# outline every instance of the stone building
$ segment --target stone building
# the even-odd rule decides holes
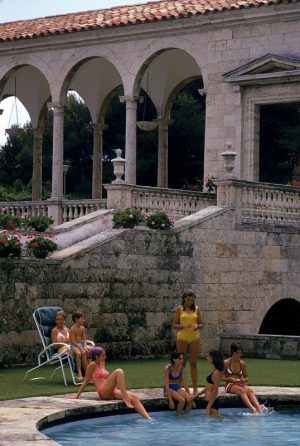
[[[12,291],[6,283],[2,298],[2,307],[8,295],[13,309],[16,301],[25,305],[24,313],[28,318],[33,305],[57,303],[72,294],[72,305],[83,305],[82,298],[89,297],[84,305],[100,328],[99,341],[113,342],[112,335],[103,331],[109,324],[115,327],[124,317],[129,328],[134,326],[140,342],[164,336],[169,315],[157,315],[173,308],[181,291],[190,284],[201,294],[207,323],[204,335],[204,347],[217,346],[222,333],[257,334],[266,315],[272,306],[284,299],[289,310],[299,315],[299,188],[259,184],[259,118],[261,105],[300,101],[300,7],[297,1],[221,1],[182,0],[157,2],[0,24],[0,99],[16,94],[28,110],[34,131],[32,204],[11,204],[11,209],[27,209],[31,212],[48,212],[59,223],[77,218],[85,207],[106,208],[101,198],[102,182],[102,139],[107,108],[118,87],[122,85],[124,94],[120,99],[125,105],[126,120],[125,151],[125,184],[110,191],[122,195],[124,203],[151,210],[149,195],[155,196],[158,209],[165,206],[168,192],[168,203],[189,203],[200,201],[202,205],[195,208],[196,213],[177,223],[181,242],[158,234],[155,240],[139,231],[130,243],[136,254],[128,252],[127,234],[120,234],[112,242],[109,233],[102,251],[103,240],[83,251],[82,258],[75,259],[69,251],[52,258],[41,270],[42,278],[31,279],[30,263],[22,270],[25,275],[11,276],[14,284]],[[206,102],[204,173],[220,179],[224,177],[222,155],[229,140],[236,154],[234,166],[225,180],[219,180],[217,210],[203,205],[204,196],[196,198],[168,190],[168,127],[174,97],[183,85],[201,77]],[[89,109],[94,129],[92,199],[89,203],[67,204],[63,196],[63,143],[64,109],[68,90],[77,90]],[[157,188],[142,188],[136,185],[136,112],[141,87],[147,87],[150,97],[155,106],[158,130],[158,157]],[[43,118],[47,107],[53,108],[53,160],[51,201],[41,202]],[[122,308],[141,297],[149,292],[154,304],[134,302],[135,311],[130,323]],[[129,284],[126,270],[135,270],[136,265],[154,269],[146,281],[143,267],[135,283]],[[1,343],[20,345],[16,327],[7,325],[5,330],[15,332],[2,337]],[[74,290],[76,271],[83,263],[85,271],[81,280],[87,284]],[[172,274],[163,273],[162,265],[168,270],[167,252],[173,256]],[[121,276],[113,282],[112,275],[115,267],[111,256],[115,256]],[[132,346],[125,353],[131,354],[135,338],[124,334],[122,326],[117,336],[128,336]],[[114,316],[98,316],[109,305]],[[57,269],[61,288],[49,271]],[[147,247],[156,251],[156,259],[148,258]],[[298,315],[294,325],[296,334],[300,335]],[[103,280],[106,284],[105,293],[97,284]],[[96,267],[93,278],[90,274],[91,261]],[[177,213],[177,218],[189,214],[181,209]],[[113,303],[105,301],[110,294],[116,298]],[[136,328],[136,321],[142,317],[143,308],[143,322]],[[116,196],[108,207],[116,207]],[[141,354],[154,354],[145,350],[140,346]],[[1,279],[9,280],[7,271]],[[129,254],[133,256],[128,269]],[[166,344],[159,351],[167,351]],[[147,204],[141,197],[147,195]]]

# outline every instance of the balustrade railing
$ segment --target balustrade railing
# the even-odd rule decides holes
[[[106,209],[106,200],[102,199],[90,199],[82,200],[63,200],[58,203],[62,210],[63,222],[71,221],[75,219],[83,216],[100,209]],[[0,210],[7,212],[13,215],[17,215],[23,218],[34,216],[48,216],[48,205],[47,201],[21,201],[19,202],[0,202]]]
[[[88,199],[84,200],[64,200],[61,202],[63,213],[63,221],[64,223],[87,215],[92,212],[102,209],[106,209],[107,205],[105,204],[107,203],[105,199]]]
[[[23,218],[34,216],[48,216],[48,206],[46,201],[40,201],[36,202],[32,201],[19,201],[17,202],[0,202],[0,209],[2,212],[6,212],[13,215],[17,215]]]
[[[216,180],[218,191],[218,206],[229,205],[236,208],[237,221],[244,223],[266,223],[271,224],[299,226],[300,220],[300,188],[296,187],[266,183],[258,183],[235,180]]]
[[[147,212],[151,212],[164,211],[174,218],[178,219],[191,214],[209,206],[216,204],[216,195],[207,193],[182,190],[159,188],[143,186],[134,186],[132,193],[132,206]]]

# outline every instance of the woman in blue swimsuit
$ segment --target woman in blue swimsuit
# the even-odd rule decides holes
[[[216,350],[210,350],[206,358],[208,363],[214,367],[213,371],[208,375],[206,379],[207,383],[205,388],[198,395],[204,394],[206,402],[205,409],[205,416],[220,416],[220,410],[219,412],[220,405],[218,396],[219,386],[221,381],[224,368],[224,363],[223,358],[220,352]]]
[[[174,400],[177,401],[176,415],[181,415],[181,414],[185,406],[185,412],[189,413],[192,408],[194,398],[190,395],[189,388],[185,376],[183,364],[184,362],[184,356],[182,352],[174,351],[171,355],[171,364],[166,365],[164,369],[164,386],[163,388],[164,396],[168,397],[169,407],[171,410],[175,410],[175,404]]]

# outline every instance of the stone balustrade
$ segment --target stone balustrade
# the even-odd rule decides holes
[[[106,199],[89,199],[83,200],[77,199],[79,200],[64,200],[61,202],[62,210],[62,217],[63,223],[85,216],[92,212],[102,209],[106,209]]]
[[[75,219],[86,215],[92,212],[102,209],[106,209],[106,200],[102,199],[89,199],[83,200],[77,199],[79,200],[63,200],[55,203],[60,209],[62,217],[62,221],[55,221],[56,224],[60,224],[63,222],[71,221]],[[0,209],[14,215],[20,215],[22,218],[34,216],[50,216],[49,209],[53,205],[52,201],[20,201],[16,202],[0,202]]]
[[[300,221],[300,188],[282,185],[265,183],[258,183],[235,180],[216,180],[217,188],[217,204],[220,206],[232,206],[236,208],[236,212],[237,222],[244,223],[264,223],[280,225],[287,225],[298,226]]]
[[[18,201],[16,202],[0,202],[0,208],[2,212],[5,211],[13,215],[17,215],[22,217],[22,218],[34,216],[48,216],[48,208],[47,201]]]
[[[202,192],[142,186],[131,185],[125,184],[110,184],[105,186],[108,192],[108,208],[122,209],[128,207],[133,207],[148,212],[166,211],[173,219],[178,219],[191,214],[209,206],[216,204],[216,195]]]

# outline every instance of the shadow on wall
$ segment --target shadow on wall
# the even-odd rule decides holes
[[[300,336],[300,303],[293,299],[287,298],[279,301],[270,308],[265,317],[260,327],[259,334],[289,335],[294,336]]]

